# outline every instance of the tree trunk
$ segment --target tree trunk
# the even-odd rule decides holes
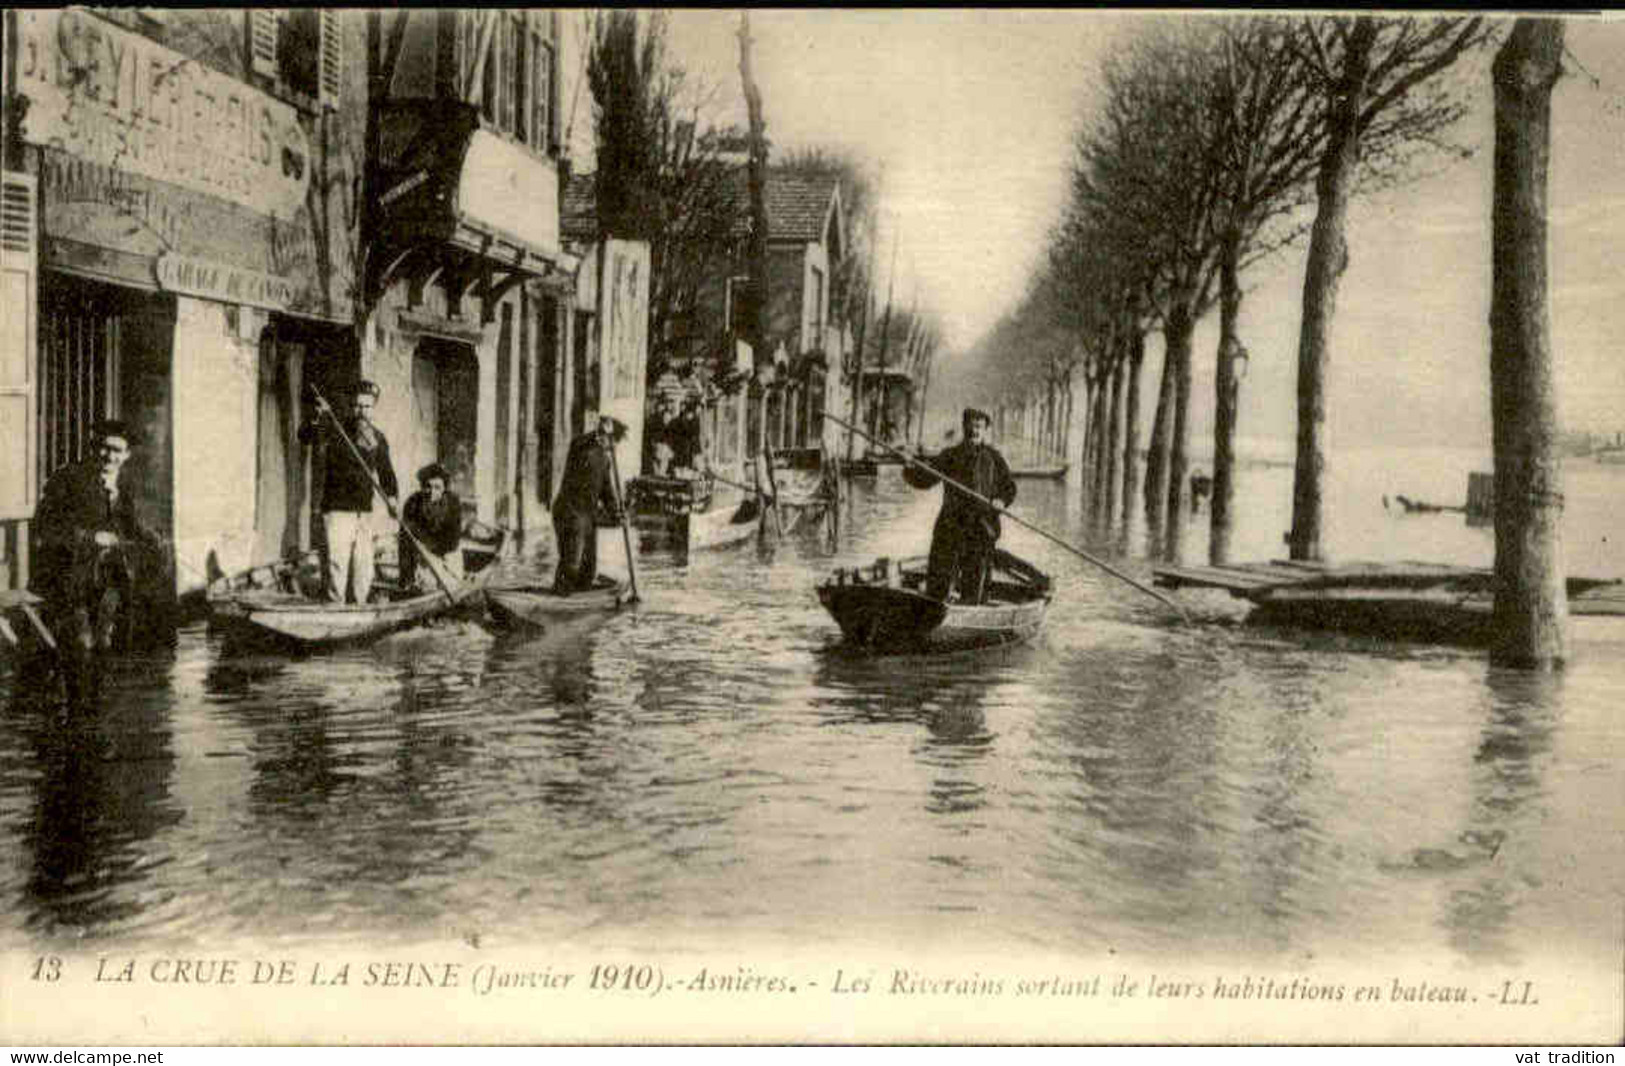
[[[1162,551],[1164,507],[1166,502],[1170,442],[1171,438],[1175,387],[1175,373],[1165,330],[1165,342],[1160,385],[1147,461],[1144,489],[1145,510],[1147,523],[1147,553],[1152,558],[1159,558]]]
[[[1095,461],[1094,450],[1096,446],[1094,398],[1098,385],[1096,378],[1092,370],[1086,372],[1083,409],[1084,413],[1084,426],[1082,434],[1082,449],[1080,459],[1080,489],[1084,502],[1088,502],[1091,480],[1091,473]]]
[[[1176,301],[1170,312],[1167,329],[1168,359],[1174,373],[1173,424],[1169,448],[1167,499],[1165,559],[1176,564],[1182,561],[1183,534],[1187,524],[1184,510],[1185,486],[1188,470],[1190,393],[1191,389],[1192,336],[1194,325],[1190,307],[1183,301]]]
[[[1140,398],[1140,380],[1145,351],[1145,334],[1136,324],[1129,341],[1127,392],[1123,439],[1123,486],[1121,518],[1121,537],[1126,546],[1134,515],[1139,506],[1140,472],[1139,444]]]
[[[1490,657],[1498,664],[1545,669],[1561,666],[1566,655],[1567,607],[1560,522],[1563,506],[1561,461],[1548,310],[1547,218],[1551,91],[1561,72],[1564,25],[1557,19],[1519,19],[1493,63],[1495,111],[1495,164],[1492,242],[1491,372],[1495,489],[1495,634]]]
[[[1110,449],[1109,421],[1110,389],[1111,379],[1109,374],[1103,373],[1100,378],[1094,402],[1093,420],[1095,425],[1095,444],[1093,450],[1095,462],[1091,478],[1092,483],[1090,513],[1093,525],[1104,528],[1108,520],[1106,512],[1106,488]]]
[[[1324,498],[1327,444],[1325,386],[1330,358],[1329,341],[1340,281],[1348,262],[1345,232],[1348,205],[1360,156],[1358,120],[1365,99],[1371,56],[1378,26],[1369,16],[1358,17],[1345,52],[1342,80],[1333,89],[1329,136],[1317,177],[1317,215],[1311,231],[1303,293],[1298,369],[1297,412],[1297,446],[1294,477],[1293,522],[1289,537],[1291,559],[1318,561],[1323,558]]]
[[[1106,496],[1101,525],[1102,530],[1108,530],[1115,519],[1119,502],[1119,485],[1121,461],[1120,443],[1123,426],[1123,407],[1126,367],[1125,344],[1119,344],[1113,372],[1110,379],[1110,400],[1108,406],[1105,452],[1106,478]]]
[[[1072,367],[1070,363],[1064,375],[1064,399],[1063,418],[1058,455],[1064,460],[1070,449],[1070,443],[1072,436],[1072,427],[1074,416],[1074,385]]]
[[[1238,324],[1242,295],[1239,283],[1240,233],[1233,231],[1227,235],[1221,254],[1220,335],[1216,364],[1213,469],[1210,502],[1210,535],[1209,562],[1215,566],[1229,563],[1233,521],[1235,442],[1237,424],[1239,380],[1236,371],[1236,362],[1242,349],[1238,334]]]

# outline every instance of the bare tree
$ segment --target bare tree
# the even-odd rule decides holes
[[[1248,17],[1222,21],[1209,98],[1217,113],[1213,165],[1219,169],[1222,194],[1220,209],[1214,217],[1219,258],[1220,335],[1216,359],[1214,436],[1209,561],[1216,565],[1229,562],[1234,498],[1234,468],[1240,380],[1238,364],[1248,356],[1239,334],[1243,271],[1257,257],[1276,252],[1305,234],[1297,213],[1308,201],[1308,189],[1320,157],[1319,140],[1325,129],[1323,95],[1316,91],[1301,60],[1289,45],[1292,25],[1283,19]]]
[[[1198,320],[1211,304],[1217,265],[1214,218],[1222,203],[1221,171],[1213,164],[1219,131],[1209,99],[1216,29],[1209,23],[1193,21],[1152,27],[1109,57],[1104,68],[1105,106],[1098,123],[1079,137],[1073,184],[1074,199],[1092,204],[1096,218],[1108,213],[1147,250],[1157,269],[1152,299],[1158,306],[1165,342],[1164,367],[1146,477],[1146,511],[1152,552],[1179,558],[1184,524],[1183,496],[1188,460],[1192,333]]]
[[[1288,537],[1293,560],[1321,560],[1324,513],[1322,489],[1326,471],[1325,383],[1330,359],[1330,335],[1341,277],[1347,266],[1346,218],[1362,166],[1396,178],[1404,173],[1414,151],[1437,146],[1437,136],[1463,114],[1465,95],[1438,76],[1491,37],[1487,22],[1479,17],[1436,19],[1310,16],[1298,21],[1289,45],[1326,101],[1321,151],[1316,180],[1317,213],[1310,236],[1298,357],[1298,419],[1292,527]]]

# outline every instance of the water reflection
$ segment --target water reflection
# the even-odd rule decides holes
[[[988,729],[985,708],[988,698],[1013,671],[1012,663],[1031,657],[1030,649],[989,650],[945,659],[864,656],[837,645],[821,649],[815,679],[820,694],[812,709],[830,727],[922,725],[926,735],[911,750],[917,762],[931,773],[924,809],[932,815],[967,815],[984,807],[988,801],[988,785],[979,775],[979,767],[995,750],[995,735]]]
[[[156,901],[151,892],[157,871],[168,859],[154,839],[185,816],[170,797],[175,758],[172,749],[167,686],[147,684],[142,676],[149,671],[118,664],[110,668],[101,709],[64,711],[52,697],[23,686],[12,697],[10,712],[24,732],[36,772],[30,813],[22,826],[21,843],[32,858],[23,891],[27,925],[44,935],[98,935],[138,918]],[[125,691],[139,680],[141,688],[125,697]]]
[[[1543,766],[1550,752],[1565,683],[1562,672],[1529,672],[1492,668],[1487,671],[1483,725],[1469,778],[1470,804],[1460,836],[1450,848],[1441,850],[1439,861],[1445,868],[1471,871],[1471,882],[1450,892],[1443,921],[1451,944],[1468,957],[1504,962],[1516,962],[1518,955],[1509,942],[1513,919],[1539,865],[1529,844],[1542,830],[1542,817],[1532,802],[1543,793]]]

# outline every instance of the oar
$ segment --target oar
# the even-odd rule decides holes
[[[614,439],[611,434],[608,448],[611,462],[612,484],[617,509],[620,513],[624,544],[629,574],[630,597],[626,602],[636,604],[641,600],[637,590],[637,575],[631,535],[628,510],[623,499]]]
[[[919,461],[825,411],[824,417],[833,421],[897,456],[905,462],[925,470],[942,481],[1019,524],[1055,543],[1088,562],[1174,609],[1184,619],[1189,619],[1181,605],[1168,597],[1124,574],[1103,561],[1079,549],[1052,533],[1023,519],[937,470]]]
[[[355,460],[368,474],[370,484],[383,501],[390,516],[398,523],[435,577],[450,600],[457,600],[451,581],[436,556],[427,549],[400,516],[379,483],[375,475],[342,425],[341,421],[317,388],[312,383],[312,391],[317,403],[319,411],[328,415]],[[338,591],[342,599],[343,590]]]

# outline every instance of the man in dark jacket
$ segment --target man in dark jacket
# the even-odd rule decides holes
[[[430,463],[416,474],[421,488],[408,499],[402,514],[403,528],[398,544],[401,588],[409,588],[417,584],[418,548],[412,543],[412,537],[435,557],[435,565],[446,575],[455,580],[462,579],[461,543],[462,537],[462,506],[459,497],[447,489],[449,474],[439,463]],[[423,583],[429,587],[438,587],[433,577]]]
[[[132,489],[121,481],[121,473],[131,453],[132,435],[125,423],[105,419],[92,426],[93,451],[89,457],[59,469],[48,479],[34,517],[35,563],[32,587],[45,601],[46,622],[56,636],[59,650],[74,664],[93,651],[106,651],[116,641],[116,628],[141,579],[141,563],[158,557],[159,538],[138,521]]]
[[[998,512],[950,485],[944,485],[944,499],[933,530],[928,566],[926,595],[945,600],[956,584],[963,601],[980,602],[983,597],[988,567],[1001,531]],[[926,489],[938,483],[940,475],[1008,508],[1016,496],[1016,484],[1002,455],[985,441],[992,421],[983,411],[967,408],[962,415],[963,439],[932,458],[918,460],[931,469],[927,470],[911,463],[903,468],[905,480],[915,488]]]
[[[613,515],[618,507],[616,488],[613,481],[612,452],[615,442],[624,434],[625,428],[617,419],[607,415],[601,417],[594,429],[575,438],[570,445],[558,493],[553,502],[552,510],[559,557],[553,592],[561,595],[592,588],[596,581],[597,553],[596,513],[599,505]]]
[[[326,545],[326,595],[331,602],[344,602],[347,585],[351,587],[354,603],[367,603],[374,577],[374,476],[394,510],[398,485],[385,435],[369,421],[380,391],[374,383],[363,380],[358,385],[342,428],[355,448],[354,453],[335,430],[333,420],[337,414],[325,406],[321,417],[300,427],[299,440],[324,447],[322,514]]]

